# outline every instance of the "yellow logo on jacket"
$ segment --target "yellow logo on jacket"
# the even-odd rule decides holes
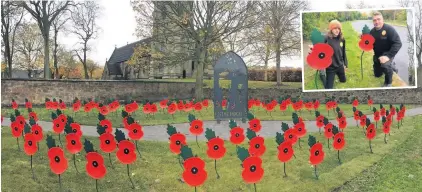
[[[383,37],[384,36],[386,35],[386,31],[384,29],[382,32]]]
[[[343,42],[340,42],[340,46],[343,47]]]

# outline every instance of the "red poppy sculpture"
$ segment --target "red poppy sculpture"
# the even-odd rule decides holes
[[[203,125],[203,121],[196,118],[193,114],[189,114],[188,117],[188,121],[189,119],[190,125],[189,132],[196,137],[196,141],[198,148],[200,148],[199,145],[198,140],[198,136],[202,134],[203,134],[204,130]]]
[[[300,139],[306,136],[307,131],[305,125],[306,124],[302,121],[300,121],[300,117],[295,113],[292,114],[292,118],[294,125],[294,129],[296,130],[296,134],[298,138],[299,147],[301,147],[300,142],[301,141]]]
[[[62,146],[63,146],[61,140],[61,134],[64,130],[67,121],[67,117],[62,114],[62,113],[58,108],[57,113],[57,114],[53,112],[51,116],[53,121],[53,131],[57,134],[59,135],[59,141],[61,145]]]
[[[46,142],[47,140],[47,145],[49,149],[48,151],[48,155],[50,162],[50,168],[53,173],[57,175],[58,175],[59,180],[60,192],[62,186],[61,182],[61,178],[60,176],[67,170],[68,166],[68,161],[65,156],[64,151],[60,147],[56,145],[55,141],[51,135],[47,135]]]
[[[296,144],[296,143],[298,139],[296,131],[297,130],[293,128],[289,128],[289,125],[286,123],[282,122],[282,126],[281,127],[283,132],[284,138],[285,141],[289,141],[292,145]]]
[[[326,118],[322,115],[321,115],[319,111],[315,111],[316,123],[317,128],[318,127],[320,135],[321,133],[321,128],[324,127],[324,118]]]
[[[312,68],[316,70],[315,79],[315,85],[318,90],[317,82],[317,79],[319,70],[323,70],[330,66],[332,62],[332,57],[334,53],[334,51],[332,47],[324,42],[324,38],[320,31],[314,28],[311,34],[311,39],[313,46],[312,53],[308,54],[307,59],[306,57],[307,63],[311,68]]]
[[[96,151],[94,149],[92,142],[86,139],[85,138],[84,145],[84,149],[86,153],[86,161],[87,159],[86,166],[86,171],[88,175],[96,181],[96,191],[98,192],[98,180],[104,178],[107,172],[102,155]]]
[[[100,143],[100,148],[103,152],[108,153],[110,165],[114,168],[113,165],[111,158],[111,153],[114,152],[117,146],[114,136],[112,133],[113,132],[108,132],[108,127],[106,127],[100,124],[97,124],[97,133],[101,136],[99,137]]]
[[[139,155],[139,158],[141,158],[141,154],[139,150],[138,144],[138,140],[141,140],[144,134],[143,131],[142,126],[136,122],[133,123],[128,126],[129,131],[129,135],[128,133],[129,139],[136,141],[135,142],[136,149]]]
[[[384,140],[385,144],[387,144],[387,134],[391,133],[390,132],[390,126],[389,122],[387,122],[388,120],[384,117],[382,117],[383,129],[384,135],[385,133]]]
[[[73,160],[74,166],[78,174],[79,172],[76,165],[76,154],[80,152],[82,149],[82,144],[80,140],[82,135],[82,133],[80,130],[80,126],[77,125],[80,125],[74,122],[72,117],[68,116],[67,118],[68,122],[67,122],[65,127],[66,139],[67,142],[66,147],[70,154],[71,153],[73,156]]]
[[[370,109],[371,109],[371,108],[373,104],[373,100],[369,94],[368,97],[367,103]]]
[[[330,148],[330,138],[333,138],[334,137],[333,130],[333,124],[330,122],[329,122],[327,118],[324,118],[324,135],[327,140],[327,145],[329,150]]]
[[[235,145],[239,145],[242,144],[245,139],[244,130],[243,128],[239,127],[235,121],[234,120],[230,120],[229,122],[230,132],[230,137],[229,139],[231,143]]]
[[[323,146],[321,143],[317,142],[315,137],[311,135],[309,135],[308,140],[308,144],[310,148],[310,160],[309,158],[311,165],[315,166],[314,167],[315,175],[318,180],[317,168],[317,164],[318,166],[324,160],[325,154],[323,150]]]
[[[206,170],[205,169],[205,162],[199,157],[193,155],[192,151],[187,145],[183,145],[181,149],[180,157],[181,156],[183,160],[184,173],[183,171],[182,176],[185,182],[190,186],[194,187],[196,192],[198,186],[199,188],[206,180],[208,176],[208,174]]]
[[[373,115],[374,120],[376,124],[375,123],[376,127],[377,129],[377,125],[378,121],[382,120],[381,119],[381,116],[379,111],[378,111],[374,106],[372,110],[374,114]]]
[[[250,155],[248,151],[245,148],[237,146],[237,155],[239,159],[240,159],[242,163],[241,166],[243,167],[242,176],[244,182],[250,184],[254,184],[254,188],[256,192],[256,183],[259,183],[262,179],[264,174],[264,170],[262,166],[262,159],[259,157]]]
[[[372,124],[369,118],[366,121],[367,126],[366,131],[366,136],[369,141],[370,152],[373,153],[372,149],[371,140],[373,140],[374,139],[376,135],[376,131],[375,127],[373,123]]]
[[[26,97],[25,99],[25,107],[28,109],[32,108],[32,104]]]
[[[31,134],[31,129],[29,125],[27,124],[25,124],[24,129],[25,134],[24,139],[24,151],[29,157],[30,155],[30,161],[32,176],[32,177],[35,181],[35,175],[34,175],[32,159],[33,155],[37,152],[38,146],[36,139],[36,138],[32,132]]]
[[[361,75],[363,80],[363,65],[362,63],[363,55],[365,51],[368,52],[373,50],[375,39],[370,33],[370,30],[368,26],[366,25],[365,25],[362,30],[362,33],[361,38],[359,42],[359,46],[362,51],[361,58]]]
[[[36,121],[40,120],[38,119],[38,115],[31,109],[33,108],[28,108],[28,119],[32,119],[31,118],[35,120]]]
[[[12,136],[16,138],[16,141],[18,149],[20,152],[19,142],[19,138],[22,134],[23,137],[22,131],[23,133],[24,126],[21,126],[21,124],[17,118],[16,118],[12,113],[10,117],[11,123],[10,127],[11,127]]]
[[[355,97],[355,98],[352,103],[352,106],[357,108],[359,104],[358,97]]]
[[[284,134],[276,132],[276,140],[278,152],[278,158],[280,162],[284,162],[283,163],[284,176],[287,177],[286,170],[286,163],[291,160],[292,156],[293,158],[294,152],[293,147],[291,142],[287,140],[285,140]]]
[[[353,107],[354,120],[356,121],[356,125],[359,129],[359,123],[360,117],[359,113],[360,115],[360,111],[355,108],[357,107]]]
[[[251,156],[255,156],[260,157],[264,154],[266,150],[265,141],[263,137],[261,136],[257,136],[255,132],[248,128],[247,131],[247,137],[249,140],[249,150],[248,150]]]
[[[39,150],[39,142],[43,140],[43,131],[40,125],[37,124],[34,119],[31,118],[29,121],[29,123],[31,126],[31,132],[34,136],[35,142],[37,142],[38,152]]]
[[[345,141],[344,136],[344,132],[339,132],[339,128],[337,126],[333,126],[333,127],[332,131],[334,136],[333,141],[333,148],[338,151],[338,159],[339,163],[341,163],[340,156],[340,152],[344,147],[346,142]]]
[[[18,105],[14,99],[12,99],[12,104],[11,102],[12,107],[14,110],[18,109]]]
[[[167,132],[169,136],[169,140],[170,142],[169,147],[171,152],[174,154],[178,155],[179,159],[179,164],[183,167],[181,163],[180,155],[179,155],[181,152],[182,145],[187,145],[186,138],[187,137],[183,134],[177,131],[177,129],[173,126],[169,124],[167,126]]]
[[[117,158],[122,164],[126,164],[127,166],[127,173],[129,178],[132,185],[132,189],[136,189],[135,188],[134,184],[130,176],[129,165],[136,161],[135,145],[127,139],[126,139],[125,135],[121,130],[117,129],[116,128],[115,134],[115,138],[118,144],[118,150],[116,153]]]
[[[206,153],[209,158],[214,160],[214,164],[215,170],[217,177],[218,180],[220,177],[217,170],[217,160],[222,159],[226,153],[226,149],[224,145],[224,140],[216,135],[214,130],[207,128],[206,127],[205,136],[208,140],[207,144],[208,148]]]

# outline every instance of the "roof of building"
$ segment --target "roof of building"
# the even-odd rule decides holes
[[[122,75],[122,72],[120,68],[119,64],[126,61],[130,59],[134,51],[134,48],[138,45],[142,43],[150,43],[151,39],[152,38],[145,38],[147,39],[140,40],[115,49],[112,54],[110,58],[107,62],[107,67],[110,75]]]

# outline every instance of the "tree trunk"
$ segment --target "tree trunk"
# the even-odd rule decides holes
[[[264,64],[264,81],[268,81],[268,63],[270,54],[270,50],[269,45],[267,45],[265,57]]]
[[[87,46],[87,42],[85,40],[84,44],[84,48],[83,50],[84,54],[83,52],[84,55],[83,62],[85,77],[85,79],[89,79],[87,68],[86,59]]]
[[[417,86],[420,88],[422,88],[422,57],[421,59],[422,54],[418,54],[417,57],[417,62],[418,60],[417,67]]]
[[[49,62],[49,30],[45,30],[47,31],[43,34],[44,40],[44,78],[47,79],[51,79],[51,76]]]
[[[199,47],[197,47],[195,53],[195,57],[197,61],[198,62],[194,62],[197,63],[196,72],[196,76],[195,95],[195,99],[198,100],[202,100],[203,98],[203,79],[204,65],[204,61],[203,61],[205,53],[203,52],[205,52],[201,45],[199,43]]]
[[[59,79],[59,72],[58,68],[57,64],[58,66],[57,55],[57,46],[58,46],[57,42],[58,30],[55,30],[54,35],[54,49],[53,56],[54,62],[53,60],[55,71],[55,79]]]
[[[283,85],[281,83],[281,72],[280,68],[281,54],[280,45],[280,41],[278,38],[276,41],[277,46],[276,44],[276,70],[277,82],[277,86]]]
[[[4,41],[3,43],[5,44],[5,53],[4,51],[6,61],[8,66],[8,70],[5,72],[8,74],[9,78],[12,78],[12,61],[10,49],[9,35],[7,34],[5,34]]]

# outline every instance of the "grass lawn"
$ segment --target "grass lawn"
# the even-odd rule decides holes
[[[415,126],[418,125],[414,131],[406,140],[406,141],[397,146],[392,150],[391,154],[395,154],[383,157],[379,162],[369,168],[362,174],[352,180],[345,185],[341,187],[339,191],[385,191],[385,189],[389,189],[391,191],[422,191],[422,139],[420,139],[420,135],[422,135],[422,127],[420,126],[421,120],[421,116],[419,116],[419,120],[415,122]]]
[[[392,25],[404,27],[408,26],[407,25],[406,20],[384,20],[384,24],[385,23]]]
[[[314,168],[309,164],[309,148],[302,140],[302,147],[294,146],[296,158],[292,158],[286,165],[287,178],[283,178],[283,165],[278,159],[275,138],[265,139],[266,151],[262,157],[263,161],[264,177],[257,185],[257,191],[329,191],[356,177],[361,176],[361,172],[386,157],[398,156],[394,149],[398,146],[403,146],[407,150],[414,150],[411,145],[401,145],[411,134],[417,138],[415,131],[422,128],[422,117],[406,117],[400,130],[392,126],[388,144],[384,144],[384,135],[377,130],[378,136],[372,141],[373,155],[369,151],[368,142],[360,129],[352,126],[345,129],[346,148],[339,153],[343,164],[338,163],[336,150],[326,148],[327,140],[321,135],[317,133],[312,133],[324,145],[325,159],[318,167],[319,180],[315,179],[313,172]],[[40,144],[41,151],[34,155],[33,162],[34,172],[38,181],[31,180],[30,158],[22,152],[17,152],[16,140],[11,135],[10,128],[2,127],[2,139],[1,143],[2,161],[2,191],[57,191],[59,186],[58,177],[50,171],[45,140]],[[178,181],[182,174],[182,169],[178,164],[177,156],[169,152],[168,142],[141,141],[139,146],[143,157],[130,166],[131,176],[136,187],[140,191],[195,191],[192,187]],[[189,140],[193,153],[205,160],[208,177],[204,184],[198,188],[198,191],[253,191],[253,185],[244,183],[242,179],[240,161],[235,154],[235,146],[226,141],[225,145],[227,149],[225,157],[217,162],[217,167],[221,178],[217,181],[213,161],[206,156],[206,143],[201,141],[199,149],[194,142]],[[76,165],[81,173],[76,173],[70,154],[65,150],[66,155],[69,161],[67,171],[61,175],[63,188],[73,191],[95,191],[95,181],[86,174],[84,152],[76,157],[77,159]],[[114,152],[111,157],[115,168],[107,167],[107,176],[99,181],[99,191],[131,191],[125,165],[118,163]],[[99,148],[97,138],[87,137],[94,145],[95,150]],[[392,170],[397,168],[402,162],[388,164]],[[384,177],[391,178],[395,181],[402,178],[395,178],[391,175],[384,175]],[[108,157],[103,154],[107,166],[109,165]],[[20,145],[22,149],[23,143],[20,137]],[[57,142],[58,136],[53,135]],[[246,142],[241,146],[247,146]]]
[[[374,77],[373,70],[373,63],[372,59],[373,55],[373,52],[365,52],[363,55],[363,80],[361,73],[361,57],[362,51],[359,47],[358,44],[360,40],[358,37],[358,33],[354,30],[350,22],[345,22],[343,25],[344,31],[348,31],[344,35],[346,42],[346,53],[348,61],[348,68],[346,72],[346,83],[340,83],[337,76],[336,76],[334,85],[334,89],[362,88],[370,88],[381,87],[384,82],[384,75],[379,78]],[[303,48],[304,62],[304,74],[305,90],[316,90],[315,84],[315,80],[316,70],[312,69],[306,62],[306,56],[308,55],[310,42],[304,42]],[[400,82],[398,75],[394,73],[393,78],[393,87],[405,86],[401,80]],[[318,74],[317,83],[319,89],[324,89],[323,84]]]
[[[279,87],[277,85],[276,87],[276,82],[264,81],[248,81],[248,88],[255,88],[253,89],[262,88],[282,88],[284,89],[289,88],[294,89],[298,89],[302,87],[302,83],[300,82],[282,82],[283,85]],[[194,82],[197,80],[192,78],[188,78],[186,79],[158,79],[148,80],[150,79],[140,80],[141,81],[164,81],[185,82]],[[206,88],[213,88],[214,80],[205,79],[203,81],[205,89]],[[220,85],[224,88],[228,88],[230,84],[230,82],[231,81],[222,79],[221,81],[220,79]]]
[[[141,107],[136,113],[132,115],[136,120],[139,120],[142,125],[161,125],[171,123],[184,123],[188,122],[188,112],[179,111],[174,114],[174,119],[166,111],[164,112],[160,109],[153,117],[149,116],[148,117],[141,111]],[[292,115],[293,110],[291,106],[284,113],[279,111],[279,105],[277,105],[275,109],[270,113],[262,108],[253,107],[251,111],[253,114],[261,120],[269,120],[292,121]],[[72,110],[67,109],[63,113],[74,117],[77,122],[83,125],[91,125],[96,126],[99,121],[98,118],[98,113],[96,110],[92,110],[89,114],[82,111],[78,112],[74,116]],[[196,117],[202,120],[214,120],[213,107],[212,103],[210,102],[208,109],[203,109],[200,113],[195,111],[191,111]],[[107,119],[111,120],[114,127],[123,127],[121,112],[124,108],[121,108],[115,113],[107,115]],[[51,111],[48,111],[44,108],[37,107],[32,109],[37,113],[39,120],[44,121],[51,121]],[[347,117],[353,117],[352,104],[340,104],[337,106],[344,111]],[[320,108],[320,112],[329,119],[333,119],[336,118],[332,109],[329,113],[325,108],[325,104],[321,104]],[[298,113],[305,120],[316,120],[314,112],[303,111]],[[362,104],[357,108],[365,114],[373,114],[373,113],[366,104]],[[12,112],[14,115],[14,110],[10,108],[2,108],[2,115],[9,118]],[[28,119],[28,114],[26,109],[20,109],[20,112]],[[379,104],[375,104],[373,107],[379,108]],[[405,105],[409,109],[414,106],[408,105],[410,106]],[[389,108],[389,104],[384,106]],[[158,107],[160,103],[156,103]]]

